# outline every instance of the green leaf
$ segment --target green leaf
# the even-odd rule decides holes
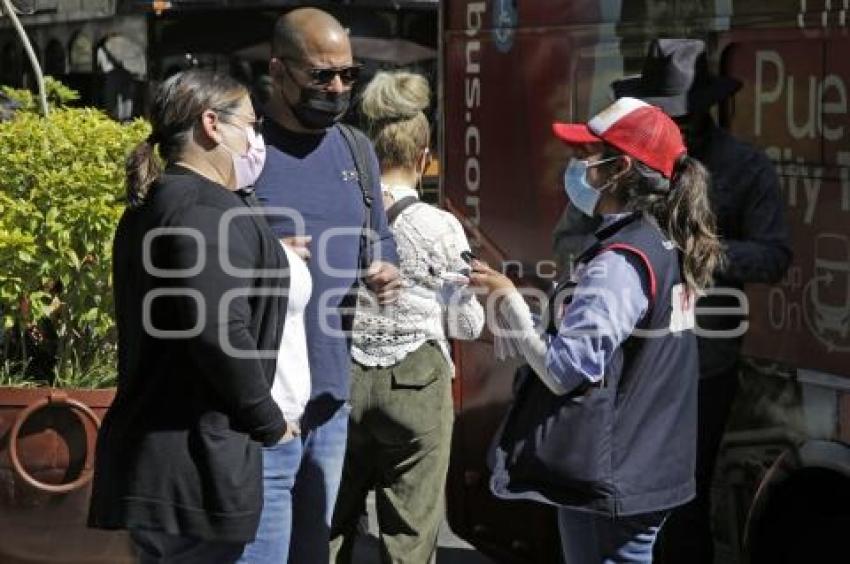
[[[20,296],[28,296],[31,316],[49,317],[60,340],[53,344],[55,349],[65,351],[56,370],[56,377],[74,385],[97,385],[114,382],[116,338],[112,316],[111,243],[117,223],[123,211],[123,169],[126,156],[133,147],[148,135],[149,125],[142,120],[121,124],[111,120],[101,111],[89,108],[70,108],[65,105],[77,98],[76,93],[51,78],[47,78],[48,95],[54,108],[47,118],[41,116],[31,92],[0,87],[0,91],[21,103],[23,107],[11,120],[0,123],[0,297],[5,331],[30,320],[20,305]],[[0,357],[0,383],[8,380],[6,370],[9,364]],[[50,380],[54,375],[44,374],[37,377],[38,382]]]

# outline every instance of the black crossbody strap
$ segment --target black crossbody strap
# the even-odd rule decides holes
[[[396,202],[386,210],[387,216],[388,224],[392,225],[401,213],[406,209],[411,206],[421,202],[416,196],[408,196]]]
[[[370,238],[369,234],[372,230],[372,211],[373,201],[371,172],[369,166],[370,142],[361,132],[345,124],[338,124],[338,128],[349,147],[353,158],[358,177],[358,182],[365,207],[365,217],[360,239],[360,267],[365,270],[371,263],[371,255],[369,242]]]

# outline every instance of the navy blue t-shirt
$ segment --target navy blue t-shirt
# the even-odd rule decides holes
[[[276,214],[267,217],[276,236],[312,235],[308,265],[313,279],[313,293],[305,311],[305,323],[312,383],[312,398],[329,397],[340,400],[349,398],[350,340],[342,333],[343,323],[340,309],[343,299],[357,283],[356,276],[359,263],[360,235],[365,219],[365,207],[351,150],[336,126],[320,134],[292,133],[267,119],[264,129],[267,153],[264,169],[255,186],[257,197],[266,206],[291,208],[303,217],[303,225],[299,227],[297,219]],[[372,226],[378,235],[372,255],[384,261],[399,264],[394,240],[388,228],[380,191],[378,162],[372,151],[372,175],[373,183]]]

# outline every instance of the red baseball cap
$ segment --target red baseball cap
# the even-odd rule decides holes
[[[611,145],[648,166],[660,172],[670,179],[676,162],[686,150],[679,128],[662,110],[635,98],[622,97],[584,124],[553,123],[554,135],[569,145],[598,143],[603,142]]]

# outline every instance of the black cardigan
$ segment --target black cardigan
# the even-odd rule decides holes
[[[89,523],[96,528],[145,528],[206,539],[243,542],[254,538],[262,505],[262,445],[272,445],[284,435],[286,423],[270,392],[286,312],[289,281],[286,255],[261,215],[235,215],[220,240],[228,213],[250,211],[247,199],[186,169],[173,166],[153,185],[147,202],[139,208],[125,210],[114,239],[113,269],[118,341],[118,392],[99,433]],[[163,227],[188,229],[189,233],[152,231]],[[277,273],[258,273],[259,268],[278,269]],[[227,263],[242,272],[227,271]]]

